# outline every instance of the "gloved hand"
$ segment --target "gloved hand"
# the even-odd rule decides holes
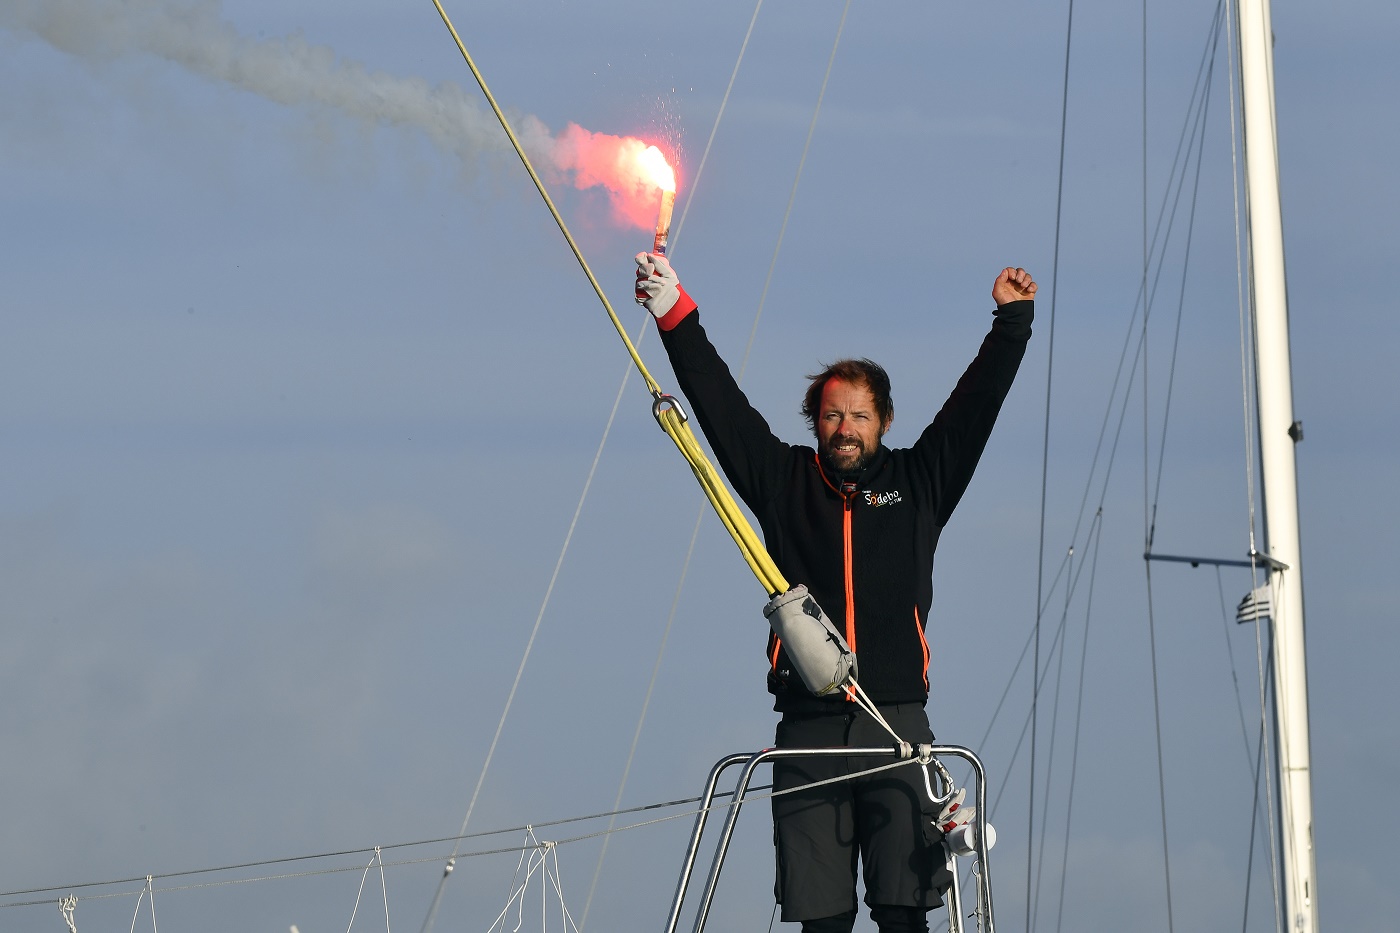
[[[635,258],[637,266],[635,293],[636,301],[645,307],[657,318],[659,328],[669,331],[697,306],[682,287],[674,271],[665,257],[651,253],[638,253]]]

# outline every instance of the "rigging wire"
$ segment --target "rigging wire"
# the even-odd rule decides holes
[[[518,833],[534,827],[541,828],[587,822],[603,818],[687,805],[699,802],[703,798],[697,796],[636,806],[617,811],[604,812],[477,832],[459,836],[438,837],[414,841],[293,856],[289,856],[156,874],[152,877],[166,879],[230,872],[267,866],[367,854],[375,848],[390,850],[486,838],[498,835]],[[144,880],[146,875],[101,881],[77,883],[0,892],[0,899],[68,890],[78,890],[132,883]],[[494,849],[489,852],[515,851],[514,847],[503,849]],[[728,791],[714,795],[718,797],[730,796]],[[0,903],[0,908],[20,905]],[[754,790],[765,790],[765,786]]]
[[[1246,874],[1246,891],[1244,917],[1247,925],[1250,885],[1259,806],[1259,790],[1262,778],[1267,797],[1271,802],[1270,781],[1271,776],[1268,755],[1268,723],[1262,706],[1254,766],[1254,790]],[[1278,884],[1279,875],[1276,856],[1271,854],[1270,863],[1270,872],[1276,928],[1280,930],[1283,910]],[[1260,684],[1272,683],[1273,665],[1273,654],[1271,648],[1266,659],[1261,656]],[[1269,830],[1270,850],[1276,852],[1273,831],[1272,806],[1265,806],[1265,823]],[[1256,622],[1256,634],[1260,627]]]
[[[1182,164],[1182,173],[1176,183],[1168,229],[1170,235],[1184,190],[1185,176],[1193,150],[1195,154],[1196,165],[1184,244],[1176,321],[1170,359],[1158,453],[1156,482],[1151,499],[1149,532],[1149,549],[1154,538],[1173,394],[1187,280],[1189,271],[1201,174],[1204,160],[1205,130],[1208,123],[1210,92],[1213,86],[1215,63],[1218,51],[1223,15],[1223,3],[1218,3],[1201,61],[1187,114],[1194,110],[1194,118],[1187,116],[1191,126],[1190,135],[1184,142],[1186,156]],[[1166,264],[1159,260],[1151,294],[1156,294]],[[1146,444],[1146,420],[1144,426],[1144,439]],[[1182,148],[1182,141],[1178,142],[1178,153]]]
[[[1185,280],[1189,264],[1204,144],[1204,131],[1214,59],[1212,55],[1211,67],[1207,69],[1200,97],[1201,102],[1187,149],[1197,140],[1195,181],[1188,220],[1175,334],[1169,366],[1162,422],[1156,488],[1150,498],[1148,490],[1151,467],[1149,453],[1149,377],[1147,343],[1151,304],[1165,264],[1159,263],[1153,287],[1145,300],[1142,322],[1143,358],[1142,376],[1143,432],[1144,552],[1150,554],[1154,544],[1160,489],[1181,325],[1184,309]],[[1173,909],[1170,852],[1159,670],[1151,561],[1144,561],[1150,658],[1152,671],[1152,693],[1165,885],[1169,932],[1173,927]],[[1184,186],[1185,164],[1172,207],[1172,223]],[[1212,28],[1212,47],[1218,42],[1220,9],[1217,5],[1216,18]],[[1144,276],[1149,272],[1145,265]]]
[[[1242,740],[1242,751],[1244,755],[1246,767],[1252,775],[1254,767],[1251,761],[1251,744],[1240,688],[1237,664],[1230,636],[1230,621],[1227,602],[1224,594],[1221,568],[1217,565],[1215,569],[1218,596],[1225,644],[1230,667]]]
[[[1265,723],[1261,719],[1254,751],[1250,751],[1251,742],[1240,689],[1237,665],[1230,636],[1230,621],[1227,602],[1224,594],[1221,570],[1218,565],[1215,569],[1220,609],[1236,702],[1246,768],[1250,775],[1253,795],[1248,850],[1245,873],[1244,919],[1241,930],[1248,930],[1249,899],[1252,882],[1254,851],[1258,822],[1262,758],[1266,733]],[[1260,681],[1264,680],[1266,672],[1260,671]],[[1262,620],[1255,620],[1256,630]]]
[[[699,508],[660,641],[657,655],[639,714],[628,755],[623,767],[613,809],[620,806],[658,677],[661,665],[677,613],[681,595],[694,552],[705,510],[703,502]],[[673,253],[675,241],[679,238],[710,153],[748,47],[763,1],[757,0],[752,15],[693,180],[671,239]],[[604,838],[579,923],[580,931],[585,927],[606,857],[610,837]],[[630,367],[623,381],[630,375]],[[739,381],[743,381],[741,369]]]
[[[1065,594],[1062,617],[1065,628],[1064,643],[1056,655],[1055,690],[1050,716],[1049,742],[1042,795],[1042,804],[1035,884],[1034,900],[1038,915],[1041,883],[1045,863],[1044,851],[1048,833],[1049,805],[1050,794],[1053,783],[1055,754],[1059,729],[1059,714],[1060,702],[1064,687],[1064,665],[1068,650],[1068,635],[1067,624],[1071,603],[1071,592],[1067,589]]]
[[[1073,27],[1073,0],[1068,0],[1058,165],[1047,362],[1037,563],[1036,613],[1034,631],[1035,647],[1032,674],[1030,778],[1028,784],[1028,820],[1026,882],[1026,930],[1032,930],[1032,893],[1031,884],[1034,826],[1039,667],[1040,663],[1040,629],[1043,610],[1043,585],[1048,486],[1048,457],[1054,361],[1054,344],[1058,282],[1059,256],[1062,225],[1065,157],[1067,130],[1068,95]]]
[[[1156,519],[1159,504],[1176,371],[1188,273],[1190,268],[1191,250],[1194,233],[1205,141],[1205,131],[1209,109],[1209,92],[1213,84],[1215,54],[1213,47],[1211,60],[1207,70],[1201,95],[1201,100],[1188,149],[1200,137],[1196,150],[1196,168],[1188,217],[1178,297],[1178,305],[1170,359],[1159,443],[1156,479],[1151,500],[1151,522],[1148,533],[1149,550],[1155,537]],[[1218,45],[1220,6],[1213,29],[1214,44]],[[1175,202],[1179,202],[1184,184],[1178,185]],[[1163,268],[1160,264],[1157,272],[1159,280]],[[1177,208],[1174,202],[1173,214]]]
[[[210,868],[194,869],[109,880],[0,892],[0,900],[26,895],[109,887],[142,881],[145,885],[139,890],[137,910],[148,893],[154,929],[154,880],[182,878],[229,873],[246,869],[375,853],[381,868],[408,866],[441,861],[441,854],[384,861],[381,852],[458,841],[458,837],[441,838],[372,846],[334,852],[259,860]],[[712,811],[807,791],[827,785],[852,780],[919,763],[918,757],[908,757],[856,771],[775,791],[771,784],[749,788],[741,799],[733,792],[716,793],[714,798],[737,798],[703,807],[631,823],[621,827],[585,833],[541,844],[555,847],[592,840],[611,834],[645,828]],[[231,879],[197,882],[163,888],[166,894],[199,889],[345,873],[365,869],[357,864]],[[464,838],[475,838],[533,830],[542,827],[582,822],[612,815],[602,813],[584,817],[575,817],[473,834]],[[523,847],[515,845],[460,853],[461,859],[521,852]],[[635,807],[623,812],[633,813],[700,802],[701,796],[680,800]],[[0,903],[0,909],[52,905],[52,897]],[[86,894],[85,900],[97,900],[131,896],[132,891]]]
[[[1062,929],[1070,847],[1070,829],[1072,825],[1074,793],[1078,770],[1078,756],[1082,722],[1085,675],[1087,664],[1090,625],[1092,618],[1092,600],[1102,533],[1102,512],[1097,512],[1088,539],[1093,542],[1089,585],[1085,608],[1084,633],[1082,638],[1074,732],[1070,758],[1071,763],[1066,798],[1065,830],[1063,836],[1064,843],[1061,860],[1060,883],[1056,925],[1057,933]]]
[[[1165,771],[1161,723],[1159,682],[1151,578],[1151,562],[1146,562],[1147,614],[1151,666],[1152,670],[1152,691],[1159,786],[1159,806],[1161,819],[1163,858],[1169,931],[1173,930],[1169,844],[1166,799]]]
[[[1148,213],[1148,75],[1147,0],[1142,0],[1142,244],[1142,288],[1144,295],[1142,322],[1142,397],[1144,424],[1144,495],[1143,499],[1145,551],[1151,553],[1151,540],[1147,517],[1147,475],[1148,373],[1147,338],[1152,296],[1146,291],[1149,271]],[[1163,861],[1165,880],[1168,933],[1173,933],[1174,929],[1166,798],[1161,728],[1160,698],[1151,579],[1151,563],[1146,561],[1147,618],[1152,676],[1152,693],[1159,788],[1159,805],[1161,818]]]
[[[1256,756],[1254,764],[1253,798],[1252,802],[1248,853],[1246,863],[1243,917],[1241,931],[1247,933],[1250,901],[1250,893],[1252,885],[1254,851],[1257,832],[1257,821],[1259,810],[1260,771],[1265,743],[1265,731],[1261,726],[1258,739]]]

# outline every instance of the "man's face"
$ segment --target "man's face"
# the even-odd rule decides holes
[[[819,453],[825,462],[840,472],[854,472],[864,466],[877,449],[888,424],[882,424],[877,413],[874,396],[866,384],[854,384],[838,378],[832,378],[824,385],[816,428]]]

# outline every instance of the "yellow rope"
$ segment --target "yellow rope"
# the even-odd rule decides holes
[[[686,459],[706,495],[752,571],[770,595],[778,595],[790,588],[717,472],[707,459],[688,423],[673,405],[657,407],[656,414],[658,422]],[[515,134],[439,0],[433,0],[434,5],[525,168],[603,306],[654,399],[661,403],[666,397],[649,372],[539,177]]]
[[[761,542],[720,477],[706,457],[692,431],[674,408],[659,413],[658,419],[664,431],[670,436],[687,460],[701,486],[725,527],[738,546],[746,562],[770,595],[778,595],[790,589],[788,583]]]

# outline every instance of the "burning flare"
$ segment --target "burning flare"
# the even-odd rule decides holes
[[[676,193],[675,173],[660,150],[654,144],[644,149],[638,157],[639,166],[649,180],[663,192]]]
[[[661,200],[655,232],[653,252],[660,255],[665,255],[676,194],[676,184],[674,171],[656,146],[649,146],[642,154],[640,158],[653,183],[661,190]]]
[[[674,205],[676,182],[675,172],[658,148],[634,137],[622,137],[592,132],[571,123],[555,138],[549,154],[552,165],[579,190],[602,186],[607,191],[616,220],[626,225],[645,229],[653,224],[659,199],[667,230],[670,223],[668,204]]]

